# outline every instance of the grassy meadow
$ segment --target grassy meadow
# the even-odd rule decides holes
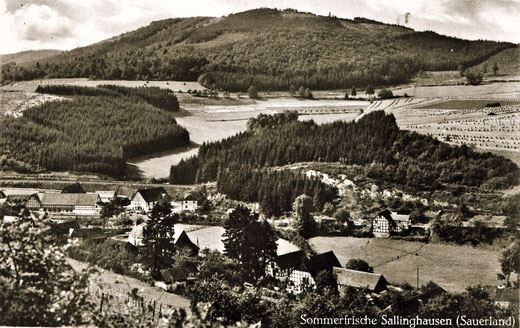
[[[463,291],[468,285],[484,284],[497,285],[497,275],[500,271],[500,266],[498,262],[498,252],[496,251],[466,246],[458,246],[439,244],[428,244],[380,238],[328,237],[318,237],[310,239],[311,246],[317,253],[333,250],[343,267],[351,258],[362,258],[374,267],[374,272],[383,274],[390,283],[409,283],[414,286],[416,285],[417,267],[419,267],[420,284],[425,284],[431,280],[449,291],[458,292]]]

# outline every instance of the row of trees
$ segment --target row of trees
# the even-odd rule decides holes
[[[2,154],[28,165],[30,170],[79,171],[100,173],[115,176],[125,176],[127,158],[188,145],[190,136],[185,129],[177,124],[172,113],[167,112],[131,97],[75,96],[70,100],[54,101],[26,110],[21,118],[7,118],[0,123],[0,148]],[[11,167],[2,167],[2,169],[14,169]],[[6,166],[12,163],[6,160]]]
[[[177,111],[179,107],[178,99],[177,98],[172,90],[156,87],[126,87],[114,85],[100,85],[96,87],[85,87],[72,85],[52,84],[46,85],[39,85],[35,91],[39,93],[45,93],[59,95],[65,95],[69,96],[76,95],[91,96],[122,97],[134,97],[158,108],[170,111]]]

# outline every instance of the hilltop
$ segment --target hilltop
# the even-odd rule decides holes
[[[47,77],[86,77],[102,79],[149,80],[170,80],[199,81],[205,87],[230,91],[245,91],[253,83],[259,90],[285,90],[303,85],[312,89],[348,88],[354,85],[361,87],[368,85],[387,85],[405,82],[421,70],[454,70],[460,65],[468,67],[478,64],[491,56],[515,45],[509,43],[488,41],[469,41],[444,36],[431,32],[418,32],[402,26],[385,24],[363,18],[347,19],[303,13],[290,9],[281,11],[274,9],[261,8],[227,16],[222,18],[202,17],[169,19],[153,22],[149,25],[87,47],[79,48],[21,66],[9,65],[2,67],[2,82]]]
[[[62,53],[62,50],[48,49],[44,49],[40,50],[32,50],[0,55],[0,64],[15,62],[13,63],[19,64],[36,61]]]

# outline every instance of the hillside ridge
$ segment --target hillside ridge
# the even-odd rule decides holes
[[[207,88],[231,91],[246,91],[252,83],[260,90],[287,90],[304,86],[313,89],[332,89],[371,85],[389,85],[407,82],[420,70],[455,70],[461,65],[469,68],[506,49],[514,47],[511,43],[488,41],[470,41],[444,36],[430,31],[418,32],[403,26],[386,24],[363,18],[348,19],[304,13],[292,9],[282,10],[260,8],[230,15],[221,18],[207,17],[174,18],[156,21],[138,29],[89,46],[71,50],[49,58],[19,66],[10,64],[2,67],[2,83],[39,78],[69,78],[76,77],[100,79],[198,81]]]

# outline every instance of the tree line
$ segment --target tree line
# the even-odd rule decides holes
[[[126,162],[128,158],[188,145],[189,141],[188,131],[177,124],[173,114],[159,109],[135,98],[98,96],[75,96],[69,100],[53,101],[26,110],[21,118],[7,118],[0,123],[0,147],[2,155],[15,160],[18,167],[9,167],[14,165],[12,161],[2,161],[3,169],[14,169],[22,167],[29,171],[49,170],[60,171],[92,172],[121,177],[126,174]]]
[[[464,145],[460,146],[451,146],[429,136],[425,136],[412,132],[400,131],[392,114],[387,115],[382,111],[375,111],[354,122],[337,121],[329,124],[318,125],[312,121],[292,121],[273,127],[258,128],[260,122],[277,121],[273,118],[267,119],[261,117],[251,120],[248,126],[255,128],[223,140],[202,145],[197,156],[181,161],[178,165],[172,166],[169,179],[170,183],[199,183],[217,180],[221,189],[243,199],[262,199],[253,196],[247,191],[248,179],[256,178],[261,187],[263,181],[255,171],[301,162],[338,162],[349,165],[362,165],[368,177],[397,184],[417,191],[428,190],[439,190],[451,185],[470,187],[482,187],[490,190],[504,188],[518,184],[519,169],[513,162],[500,156],[477,152]],[[269,186],[269,192],[273,192],[273,186]]]
[[[88,87],[71,85],[55,84],[50,84],[46,85],[38,85],[36,92],[43,93],[72,96],[72,95],[95,96],[118,97],[122,96],[127,97],[134,97],[158,108],[170,111],[177,111],[179,108],[179,103],[177,98],[172,90],[156,87],[126,87],[114,85],[100,85],[96,87]]]

